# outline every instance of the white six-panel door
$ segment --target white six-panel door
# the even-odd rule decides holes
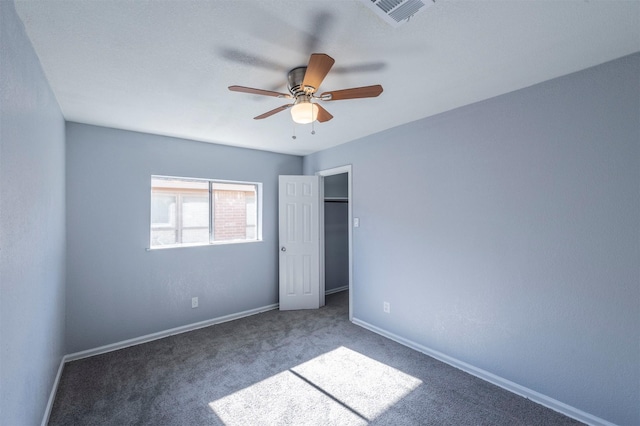
[[[319,289],[320,285],[319,220],[320,215],[319,176],[279,176],[279,306],[281,310],[310,309],[318,309],[320,304]]]

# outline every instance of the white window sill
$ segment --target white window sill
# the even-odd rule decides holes
[[[149,247],[145,248],[146,251],[151,251],[172,249],[181,248],[206,247],[212,246],[229,245],[236,244],[259,243],[264,241],[262,240],[230,240],[228,241],[220,241],[208,243],[181,244]]]

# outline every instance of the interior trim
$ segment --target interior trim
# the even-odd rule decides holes
[[[50,416],[59,384],[62,374],[64,368],[64,364],[67,362],[67,355],[64,355],[61,359],[58,369],[50,394],[45,410],[42,421],[41,426],[47,426],[49,422]]]
[[[345,286],[343,286],[328,290],[325,291],[325,295],[327,295],[343,291],[345,291],[349,290],[349,286],[347,285]]]
[[[548,408],[589,425],[598,426],[617,426],[612,423],[528,388],[462,361],[402,337],[354,317],[351,321],[355,324],[410,348],[418,351],[479,378],[498,386],[506,390],[531,400]]]
[[[273,310],[279,308],[278,303],[261,307],[211,319],[154,333],[91,349],[70,354],[65,356],[66,361],[72,361],[110,352],[128,347],[137,345],[149,342],[174,335],[183,333],[214,325]]]

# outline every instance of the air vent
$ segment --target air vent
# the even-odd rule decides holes
[[[427,6],[433,4],[434,0],[360,0],[364,3],[386,22],[395,27],[408,22],[412,16],[426,9]]]

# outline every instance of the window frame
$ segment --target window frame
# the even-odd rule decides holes
[[[254,243],[263,241],[262,225],[263,201],[263,186],[262,182],[245,181],[187,177],[164,175],[157,175],[153,174],[150,178],[149,201],[149,224],[148,228],[149,232],[148,246],[147,250],[160,250],[177,248],[210,246],[236,244]],[[153,202],[153,192],[154,188],[153,183],[154,179],[178,180],[207,183],[208,187],[209,208],[208,217],[208,242],[184,243],[171,244],[163,245],[153,245],[153,210],[152,206]],[[255,239],[235,239],[214,241],[214,226],[215,220],[214,213],[214,184],[247,185],[255,187],[256,198]],[[183,208],[178,205],[178,200],[182,199],[182,194],[176,194],[176,240],[181,233],[182,226],[179,221],[181,217],[177,212]],[[161,226],[156,229],[163,229]]]

